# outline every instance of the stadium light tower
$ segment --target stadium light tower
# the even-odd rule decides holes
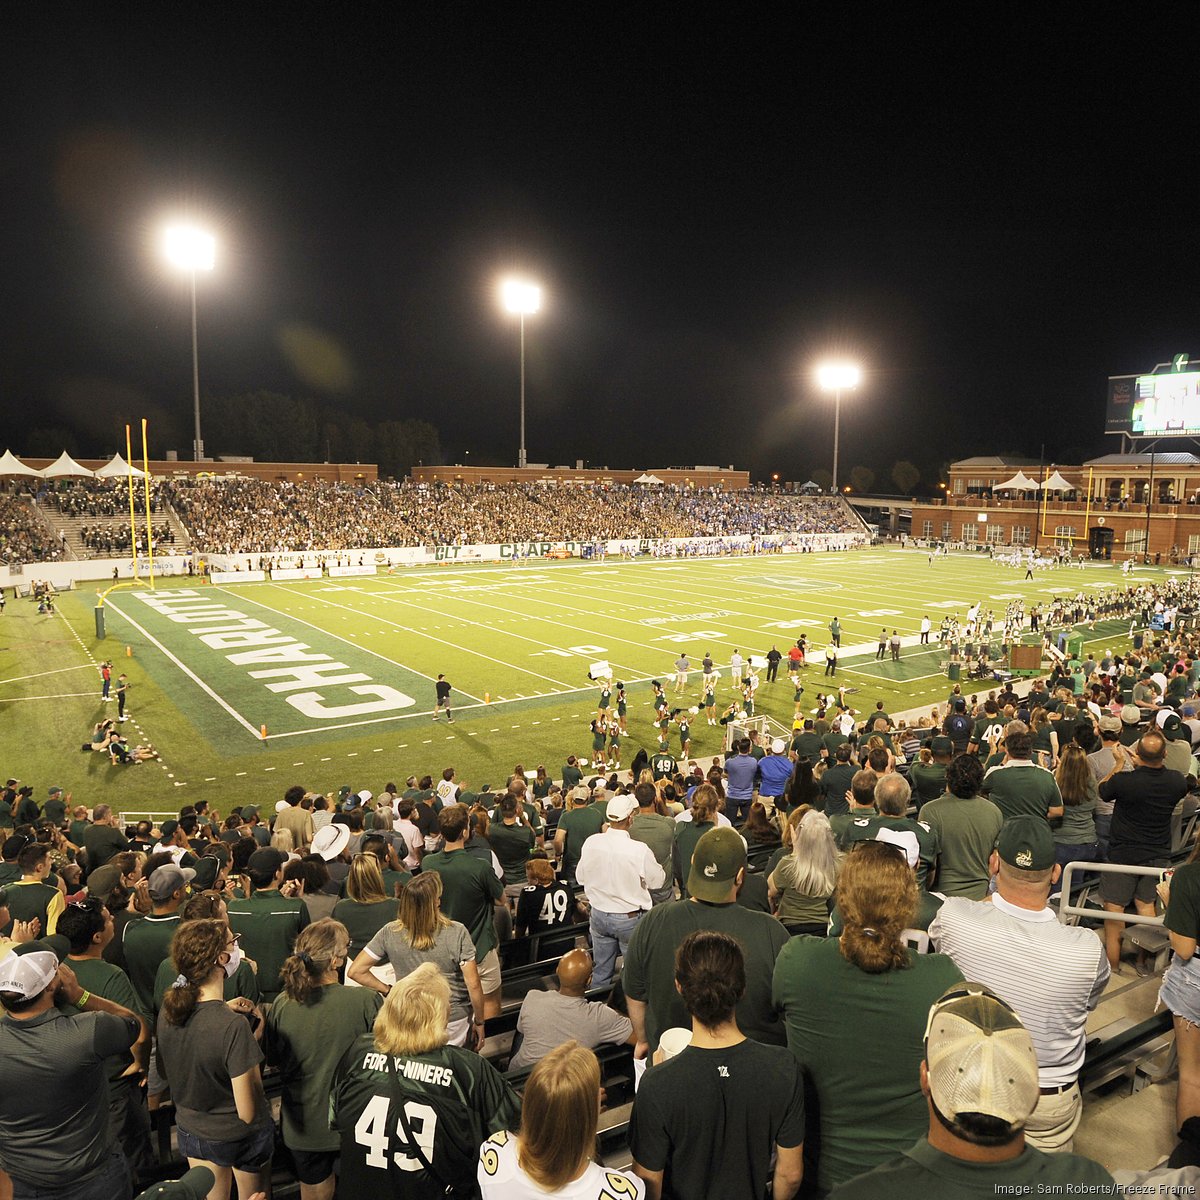
[[[517,279],[505,279],[501,285],[501,297],[505,308],[509,313],[518,315],[520,323],[520,438],[518,468],[525,468],[527,463],[525,425],[525,316],[536,314],[541,308],[542,287],[529,281]]]
[[[816,370],[817,385],[825,392],[833,392],[835,397],[835,421],[833,451],[832,489],[835,494],[838,490],[838,464],[841,396],[844,390],[852,390],[860,383],[862,374],[861,369],[857,364],[844,361],[831,361],[819,365]]]
[[[193,460],[199,462],[203,460],[203,444],[201,435],[198,363],[196,277],[198,271],[212,271],[215,259],[215,240],[213,236],[193,226],[183,225],[171,225],[164,231],[163,246],[165,255],[169,264],[189,273],[191,293],[194,425]]]

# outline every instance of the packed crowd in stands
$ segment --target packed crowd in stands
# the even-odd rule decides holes
[[[25,563],[56,561],[65,557],[65,551],[59,540],[29,507],[16,496],[0,495],[0,561],[8,563]]]
[[[98,518],[128,516],[130,500],[127,478],[111,480],[75,480],[47,481],[31,491],[40,503],[52,507],[65,516]],[[144,483],[136,479],[133,491],[134,513],[145,514]],[[162,512],[161,497],[163,485],[160,481],[151,481],[151,514]]]
[[[739,492],[617,486],[574,488],[530,485],[430,486],[406,483],[334,484],[317,481],[292,483],[222,479],[170,483],[170,498],[200,552],[213,553],[395,547],[431,544],[487,544],[520,541],[767,535],[786,532],[835,532],[862,528],[839,498],[754,490]]]
[[[0,1159],[15,1197],[128,1200],[140,1186],[193,1169],[176,1196],[252,1199],[276,1182],[310,1200],[371,1195],[761,1200],[762,1195],[984,1197],[1015,1186],[1024,1194],[1186,1183],[1200,1158],[1200,966],[1200,855],[1191,836],[1200,748],[1200,637],[1179,619],[1130,652],[1066,662],[1021,697],[1008,685],[980,698],[960,691],[913,723],[832,701],[822,717],[800,716],[790,741],[742,737],[725,757],[677,762],[667,750],[635,761],[631,775],[589,775],[579,758],[470,787],[452,769],[381,789],[287,790],[271,810],[252,803],[223,814],[199,800],[158,825],[11,780],[0,797],[0,1062]],[[1174,954],[1161,983],[1180,1055],[1175,1154],[1153,1176],[1072,1153],[1082,1114],[1087,1019],[1115,974],[1151,974],[1149,952],[1122,942],[1122,915],[1162,909]],[[1065,865],[1102,861],[1148,872],[1100,875],[1098,922],[1061,925],[1051,905]],[[1186,583],[1145,599],[1160,620]]]
[[[107,524],[85,525],[80,528],[80,537],[88,548],[100,555],[121,554],[128,552],[132,544],[128,519],[124,523],[119,520]],[[175,543],[174,530],[168,525],[152,525],[155,552],[170,552]],[[145,549],[144,524],[138,528],[138,543],[140,551]]]

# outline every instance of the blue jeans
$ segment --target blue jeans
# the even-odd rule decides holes
[[[590,925],[594,966],[592,987],[606,986],[613,980],[618,952],[623,956],[642,913],[630,917],[620,914],[605,913],[593,908],[591,912]]]
[[[128,1200],[132,1194],[128,1167],[124,1154],[115,1148],[100,1167],[83,1178],[58,1185],[30,1184],[17,1178],[12,1179],[14,1200]]]

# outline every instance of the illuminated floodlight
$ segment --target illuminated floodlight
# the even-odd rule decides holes
[[[193,226],[173,225],[164,230],[163,245],[166,258],[172,265],[187,271],[213,270],[215,262],[215,240],[213,236]]]
[[[528,281],[516,279],[507,279],[501,283],[501,295],[504,306],[508,312],[524,316],[537,313],[541,308],[542,287]]]
[[[827,362],[819,365],[816,370],[817,381],[822,390],[835,392],[856,387],[860,383],[862,375],[861,368],[856,364],[848,362]]]

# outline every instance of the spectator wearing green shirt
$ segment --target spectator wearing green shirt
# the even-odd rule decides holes
[[[569,755],[562,770],[562,786],[564,792],[569,792],[582,782],[583,774],[577,763],[576,755]]]
[[[99,804],[94,808],[92,824],[84,833],[83,845],[87,858],[87,868],[89,874],[110,860],[115,854],[130,849],[130,844],[120,829],[117,815],[108,804]]]
[[[504,873],[504,895],[513,906],[526,884],[525,866],[535,843],[535,834],[515,795],[506,792],[498,805],[500,817],[499,821],[493,820],[489,827],[488,839]]]
[[[333,920],[341,923],[350,933],[350,958],[357,955],[380,929],[396,918],[397,906],[396,898],[388,897],[377,857],[373,854],[359,854],[352,860],[345,885],[346,897],[338,901],[333,910]]]
[[[483,993],[485,1018],[499,1015],[501,980],[494,919],[496,903],[504,897],[503,886],[489,865],[466,853],[464,849],[469,823],[469,812],[464,806],[456,804],[445,807],[438,816],[438,825],[444,844],[443,850],[425,856],[422,863],[423,872],[435,872],[440,876],[442,884],[441,908],[446,917],[465,926],[475,946],[479,977]]]
[[[70,943],[70,951],[66,961],[84,990],[128,1009],[138,1017],[142,1032],[127,1053],[116,1054],[107,1061],[111,1134],[120,1143],[132,1173],[151,1166],[149,1115],[141,1097],[140,1082],[146,1072],[150,1049],[151,1029],[128,977],[123,970],[103,960],[102,954],[115,935],[112,915],[100,900],[91,898],[70,904],[59,920],[58,933]],[[65,1004],[65,997],[59,996],[55,1000],[61,1010],[74,1015],[73,1008]]]
[[[292,1155],[303,1200],[333,1200],[336,1184],[334,1169],[340,1136],[329,1127],[329,1097],[336,1068],[345,1052],[362,1035],[371,1031],[383,998],[371,988],[342,986],[340,976],[349,954],[350,934],[337,920],[325,919],[307,927],[297,938],[293,954],[286,959],[281,970],[284,991],[267,1012],[263,1043],[267,1061],[280,1069],[283,1085],[281,1120],[283,1141]]]
[[[978,756],[967,753],[953,758],[944,771],[946,793],[922,807],[921,818],[935,835],[938,853],[936,879],[936,889],[946,896],[961,896],[975,900],[983,900],[987,894],[990,876],[989,859],[1004,819],[998,807],[978,792],[985,772]]]
[[[253,889],[249,897],[233,899],[228,905],[230,927],[240,938],[243,951],[258,963],[258,981],[264,1000],[273,1000],[281,990],[280,968],[292,951],[296,938],[312,920],[304,900],[295,897],[299,886],[293,882],[283,885],[283,874],[287,859],[281,852],[268,847],[255,851],[249,858],[246,871]]]
[[[561,872],[570,880],[574,882],[576,869],[584,842],[590,837],[601,832],[604,822],[603,813],[592,806],[590,793],[586,788],[578,787],[571,794],[571,807],[564,812],[559,820],[554,839],[555,852],[559,859]]]
[[[151,913],[126,925],[123,934],[122,957],[139,1002],[139,1011],[148,1014],[154,1013],[154,985],[159,966],[169,955],[170,944],[181,919],[179,911],[186,898],[189,885],[196,875],[192,868],[180,868],[168,864],[157,867],[149,876],[147,886],[152,908]]]
[[[880,1196],[919,1196],[926,1200],[983,1200],[1011,1190],[1012,1194],[1114,1193],[1117,1189],[1107,1171],[1097,1162],[1070,1153],[1046,1153],[1026,1144],[1023,1125],[1039,1100],[1037,1060],[1030,1036],[1011,1007],[980,984],[953,985],[930,1009],[918,1082],[929,1114],[926,1134],[898,1156],[834,1189],[830,1200],[873,1200]]]

